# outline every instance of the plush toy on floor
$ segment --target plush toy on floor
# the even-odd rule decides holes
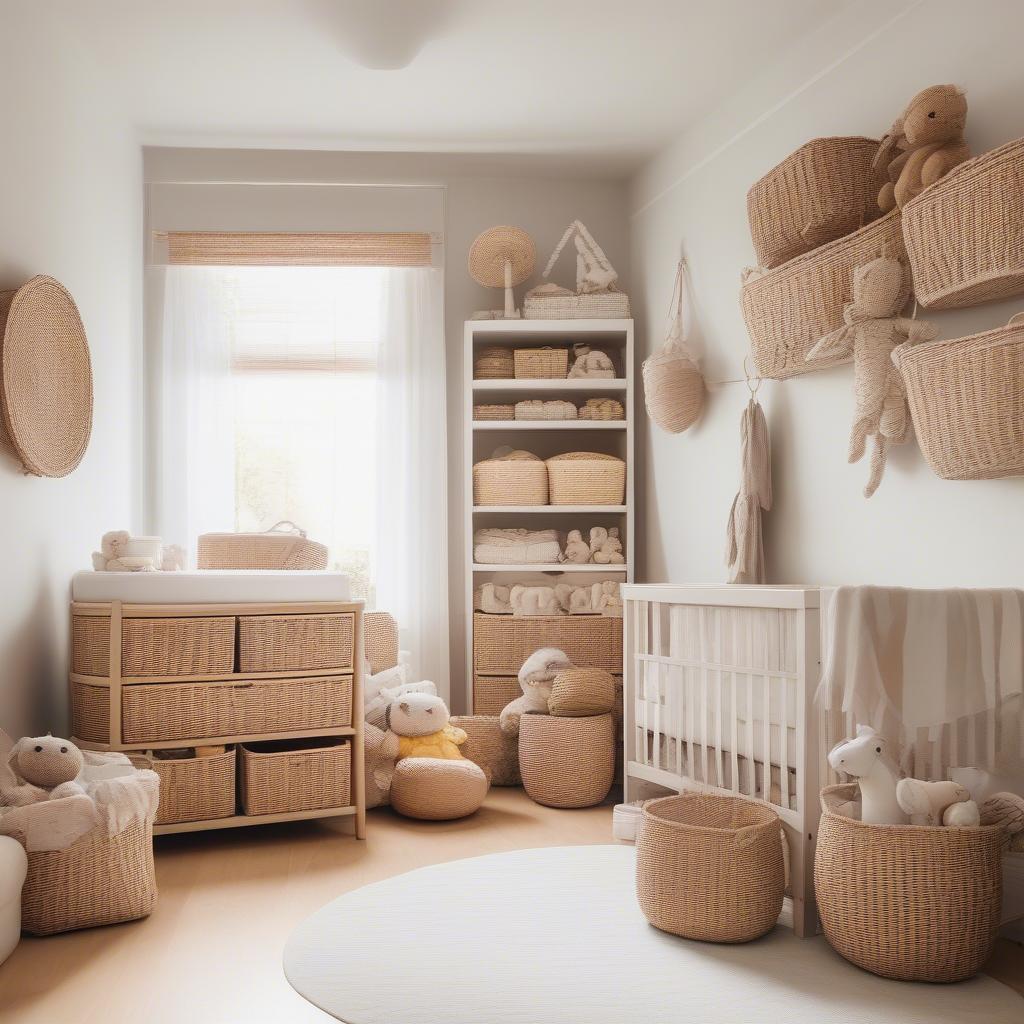
[[[845,326],[821,338],[807,354],[807,361],[854,356],[855,415],[849,442],[848,463],[855,463],[864,456],[867,437],[874,436],[870,478],[862,493],[869,498],[881,482],[890,445],[906,443],[912,429],[902,377],[892,362],[892,349],[905,342],[912,344],[936,338],[937,330],[933,324],[900,317],[899,313],[907,303],[910,291],[910,273],[899,260],[880,257],[854,269],[853,300],[844,310]]]
[[[388,803],[398,751],[398,738],[392,733],[387,733],[367,721],[364,725],[364,762],[366,805],[368,809]]]
[[[861,821],[873,824],[901,824],[907,822],[907,816],[897,799],[897,785],[900,775],[898,767],[888,755],[886,740],[870,727],[860,725],[855,737],[843,740],[829,752],[828,761],[833,770],[850,775],[858,780],[861,797]]]
[[[547,714],[552,684],[558,673],[573,666],[564,651],[551,647],[538,649],[523,663],[518,676],[523,695],[507,704],[500,714],[500,728],[506,735],[515,736],[519,734],[520,717],[525,714]]]
[[[71,741],[49,735],[38,737],[24,737],[14,745],[8,758],[8,765],[14,777],[13,782],[9,780],[0,781],[0,803],[9,806],[23,806],[47,800],[55,800],[83,794],[85,790],[75,781],[84,768],[84,756]]]
[[[409,757],[430,757],[455,760],[464,758],[458,747],[467,740],[466,732],[450,725],[448,708],[441,697],[425,693],[411,693],[389,705],[386,717],[387,729],[386,737],[397,737],[397,760]]]

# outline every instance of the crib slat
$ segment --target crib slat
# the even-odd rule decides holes
[[[769,633],[770,625],[763,633],[763,644],[764,674],[762,679],[763,701],[763,738],[762,799],[770,803],[771,779],[771,708],[770,695],[771,689]]]
[[[747,690],[746,696],[747,738],[745,754],[748,766],[747,795],[756,798],[756,767],[754,737],[754,676],[752,671],[746,674]],[[753,618],[755,612],[750,612],[747,616],[747,638],[746,660],[748,664],[753,665],[754,661]]]
[[[652,760],[657,768],[668,768],[665,763],[661,743],[661,725],[664,689],[663,664],[659,661],[653,665],[656,684],[656,700],[654,706],[654,717],[652,747]],[[661,602],[652,602],[652,635],[651,651],[660,658],[662,654],[661,632],[662,606]]]
[[[776,681],[781,693],[781,712],[779,716],[780,744],[780,805],[787,810],[790,806],[789,787],[789,743],[788,730],[789,726],[788,713],[789,697],[788,682],[783,678],[777,678]],[[786,651],[785,634],[787,620],[780,612],[779,621],[779,634],[778,661],[776,667],[781,669],[785,664],[785,655]]]
[[[722,671],[719,667],[716,671],[715,696],[716,700],[716,739],[714,760],[715,764],[715,784],[720,787],[724,787],[724,752],[722,740],[722,694],[723,682]],[[723,661],[722,614],[720,609],[715,609],[714,622],[716,657],[717,664],[721,665]]]

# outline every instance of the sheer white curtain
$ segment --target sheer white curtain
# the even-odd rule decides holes
[[[380,339],[378,355],[376,542],[373,559],[378,607],[390,611],[399,622],[401,646],[410,652],[415,677],[432,679],[445,694],[449,683],[445,362],[441,270],[426,268],[388,269],[383,290]]]

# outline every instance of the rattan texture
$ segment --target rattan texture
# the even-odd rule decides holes
[[[78,674],[102,677],[109,676],[110,660],[110,616],[88,615],[72,615],[72,671]]]
[[[615,681],[610,672],[601,669],[587,668],[574,668],[560,673],[553,681],[551,694],[548,700],[549,711],[553,715],[563,717],[584,717],[612,713],[616,703]]]
[[[703,375],[695,363],[687,356],[678,352],[662,352],[651,357],[643,363],[642,372],[646,407],[651,418],[663,429],[672,433],[683,433],[699,419],[705,404],[705,384]]]
[[[781,826],[777,814],[767,805],[739,798],[707,794],[688,794],[649,801],[644,805],[637,843],[637,894],[640,907],[650,923],[661,930],[692,939],[726,943],[748,942],[768,932],[775,924],[781,910],[785,884]]]
[[[474,360],[474,379],[512,379],[514,375],[514,357],[511,349],[495,346],[480,349]]]
[[[397,622],[389,612],[381,611],[365,612],[363,617],[364,629],[364,657],[370,664],[371,670],[374,674],[397,665],[399,656],[399,639]]]
[[[608,616],[555,616],[521,617],[475,613],[473,621],[474,671],[480,675],[515,676],[527,658],[542,647],[555,647],[564,651],[572,664],[618,672],[622,671],[622,619]]]
[[[867,824],[835,812],[828,797],[851,801],[857,796],[857,786],[843,785],[823,789],[815,863],[815,894],[825,936],[838,953],[861,968],[894,979],[950,983],[973,976],[990,956],[999,924],[1002,885],[1001,858],[1004,835],[1000,826],[965,828]]]
[[[223,753],[206,756],[175,759],[146,756],[144,764],[158,775],[160,782],[159,804],[155,820],[155,824],[167,824],[233,816],[235,809],[236,755],[235,748],[229,745]],[[138,761],[137,755],[131,755],[133,762]]]
[[[28,873],[22,892],[22,928],[26,933],[39,936],[139,919],[149,915],[158,901],[152,847],[152,820],[133,818],[120,833],[109,835],[105,824],[96,827],[64,850],[28,852]]]
[[[799,148],[755,183],[747,193],[747,211],[754,248],[760,267],[773,268],[816,247],[855,231],[878,216],[878,192],[886,180],[884,174],[871,169],[879,145],[878,140],[862,137],[826,137],[814,139]]]
[[[34,277],[15,292],[0,293],[0,421],[6,446],[14,453],[30,474],[47,477],[65,477],[77,467],[86,452],[91,433],[93,410],[93,380],[87,339],[79,312],[69,292],[53,278],[41,275]]]
[[[1024,232],[1020,229],[1024,216],[1024,139],[1018,139],[963,163],[908,203],[903,209],[903,229],[918,301],[927,308],[940,309],[967,306],[1002,299],[1024,292]]]
[[[416,757],[409,757],[397,762],[390,792],[390,802],[395,811],[405,816],[423,820],[453,820],[473,814],[483,803],[489,788],[487,778],[482,768],[471,761]]]
[[[218,675],[230,674],[234,667],[235,639],[235,619],[231,616],[198,616],[174,618],[125,618],[122,623],[122,676],[127,677]]]
[[[607,291],[576,294],[535,296],[527,294],[523,304],[523,314],[525,319],[627,319],[631,316],[628,295],[613,288]]]
[[[200,535],[197,542],[197,568],[202,569],[235,570],[243,569],[304,571],[323,570],[327,568],[328,552],[324,545],[297,534],[269,531],[261,534],[243,533],[232,534],[216,533]]]
[[[473,685],[473,711],[478,715],[497,716],[506,705],[523,694],[516,674],[496,675],[474,674]]]
[[[519,766],[517,737],[508,735],[501,730],[498,714],[477,714],[466,716],[456,716],[451,719],[452,725],[465,731],[469,739],[459,747],[464,756],[480,766],[489,775],[491,786],[508,787],[521,785]]]
[[[484,460],[475,464],[472,469],[473,485],[474,505],[544,505],[548,503],[548,473],[545,463],[538,459],[516,459],[499,458]]]
[[[529,234],[521,228],[508,225],[500,225],[483,231],[474,241],[469,251],[468,266],[470,276],[478,283],[486,287],[505,287],[504,271],[506,262],[512,262],[511,285],[521,284],[533,272],[536,256],[535,244]]]
[[[859,230],[789,261],[776,269],[746,277],[741,290],[741,307],[751,342],[751,348],[758,375],[765,378],[782,379],[849,361],[845,358],[807,362],[806,355],[821,337],[844,326],[843,314],[846,304],[852,301],[853,273],[856,267],[882,255],[905,261],[906,257],[898,209]]]
[[[899,347],[893,353],[894,361],[902,374],[916,434],[924,457],[935,474],[945,479],[965,480],[992,479],[1024,475],[1024,322],[967,337]]]
[[[516,379],[553,379],[566,378],[568,371],[568,350],[564,348],[542,347],[538,348],[514,349],[514,371]]]
[[[599,453],[575,452],[555,456],[547,460],[550,503],[554,505],[617,505],[623,502],[625,493],[626,465],[624,461],[614,456]]]
[[[70,685],[72,734],[76,739],[100,743],[110,742],[110,703],[108,686],[81,683],[73,680]]]
[[[519,749],[520,771],[525,791],[536,803],[557,808],[580,808],[596,805],[605,799],[614,780],[615,760],[615,738],[612,714],[573,718],[528,714],[520,719]]]
[[[240,795],[243,812],[248,815],[275,814],[296,811],[315,810],[349,806],[351,799],[351,744],[347,741],[334,742],[318,740],[309,743],[293,742],[243,744],[240,749]]]
[[[239,670],[244,673],[252,672],[348,670],[353,665],[354,617],[351,613],[240,616],[238,621],[239,643]]]
[[[473,419],[479,421],[512,420],[515,418],[515,405],[511,404],[481,404],[473,406]]]

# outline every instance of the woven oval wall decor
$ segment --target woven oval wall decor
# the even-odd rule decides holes
[[[0,409],[5,443],[30,474],[49,477],[65,477],[78,466],[87,448],[92,429],[93,385],[88,343],[79,312],[69,292],[52,277],[36,276],[17,290],[0,293]]]

